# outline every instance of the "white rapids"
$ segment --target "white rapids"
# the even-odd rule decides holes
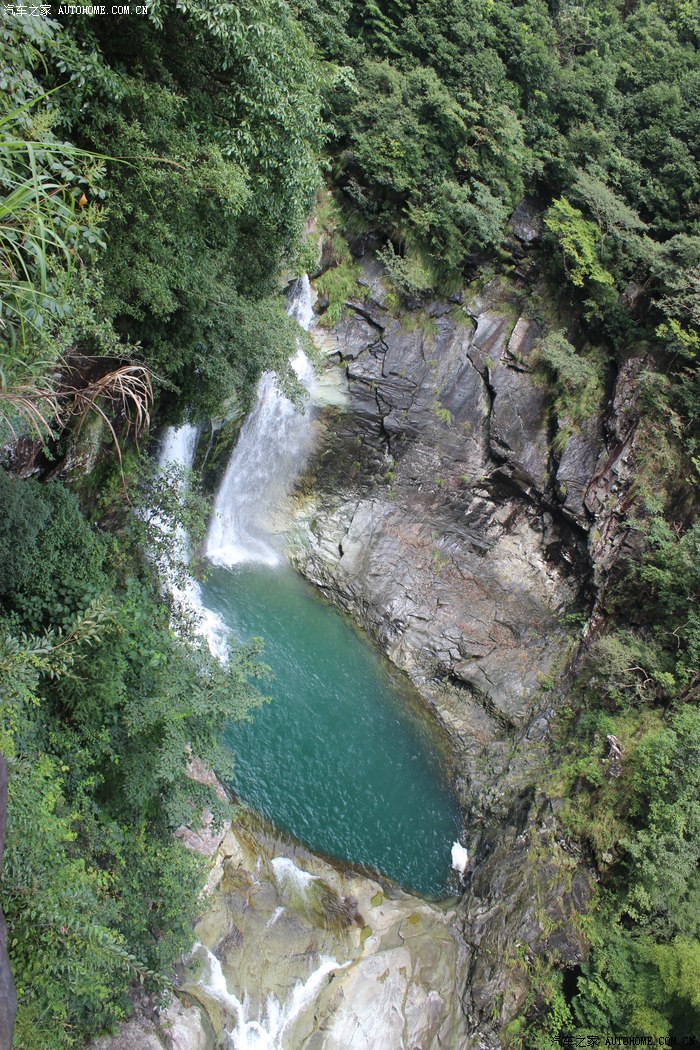
[[[469,865],[469,855],[467,849],[456,841],[452,844],[451,853],[452,868],[464,879]]]
[[[340,964],[333,957],[321,955],[317,968],[303,981],[299,979],[286,1002],[280,1003],[275,995],[270,993],[263,1009],[259,1010],[257,1018],[251,1017],[251,1004],[249,996],[244,993],[242,1001],[229,990],[220,962],[216,956],[201,944],[196,944],[189,958],[195,958],[202,964],[204,972],[199,983],[203,990],[220,1004],[229,1015],[232,1023],[226,1030],[229,1050],[284,1050],[287,1035],[306,1008],[312,1004],[328,976],[335,971],[346,967],[348,963]]]

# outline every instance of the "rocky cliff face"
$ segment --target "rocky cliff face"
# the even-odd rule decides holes
[[[565,614],[592,608],[622,551],[623,535],[618,528],[629,495],[636,437],[634,379],[644,362],[633,358],[622,368],[604,416],[590,419],[556,456],[552,450],[556,426],[530,357],[541,333],[535,320],[517,311],[517,299],[496,283],[471,301],[436,301],[397,318],[390,312],[381,268],[370,255],[361,259],[366,297],[349,302],[344,320],[333,330],[315,332],[321,349],[346,372],[350,397],[349,411],[327,416],[324,436],[299,491],[289,553],[295,565],[374,637],[393,662],[407,672],[451,734],[457,758],[457,778],[473,863],[462,907],[464,967],[460,994],[472,1034],[468,1045],[499,1045],[497,1033],[522,1007],[528,993],[523,961],[537,953],[571,965],[582,960],[586,947],[575,922],[589,895],[590,880],[581,861],[558,837],[555,812],[536,789],[547,729],[553,710],[549,687],[574,647]]]
[[[377,267],[366,261],[370,299],[352,303],[342,324],[320,338],[324,350],[343,365],[348,379],[352,410],[332,419],[302,488],[291,547],[293,560],[302,572],[357,618],[437,708],[463,758],[461,768],[477,789],[467,791],[473,805],[480,805],[482,778],[478,769],[488,745],[489,764],[506,760],[502,743],[527,724],[542,698],[542,682],[560,664],[568,642],[561,620],[585,595],[588,578],[584,489],[602,446],[601,430],[577,438],[577,450],[553,460],[545,389],[535,380],[527,361],[539,333],[534,322],[513,316],[507,301],[486,295],[467,305],[433,302],[422,315],[396,319],[387,311]],[[565,475],[568,485],[563,502],[556,493]]]

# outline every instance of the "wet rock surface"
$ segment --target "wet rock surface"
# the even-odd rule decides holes
[[[260,830],[253,824],[232,827],[219,852],[222,878],[197,929],[198,941],[181,984],[185,993],[203,1008],[218,1038],[231,1031],[240,1042],[260,1028],[268,1041],[261,1044],[293,1050],[339,1050],[343,1048],[400,1050],[410,1046],[465,1046],[467,1037],[461,1008],[454,994],[461,950],[453,933],[454,906],[432,904],[328,862]]]
[[[541,205],[531,198],[525,197],[519,203],[510,218],[510,224],[514,235],[522,244],[529,246],[538,241],[542,234],[543,228],[543,218]]]
[[[470,1034],[467,1046],[501,1046],[500,1031],[523,1009],[531,989],[525,968],[536,959],[567,967],[579,965],[587,955],[587,944],[580,921],[591,896],[592,881],[580,855],[559,838],[556,815],[549,801],[525,800],[510,813],[507,824],[489,828],[480,842],[478,860],[461,904],[462,930],[467,955],[460,983],[461,997]]]
[[[215,1038],[206,1018],[206,1014],[195,1005],[187,1005],[172,995],[166,1004],[160,1005],[147,998],[136,1000],[133,1018],[121,1025],[114,1036],[106,1036],[91,1043],[91,1050],[215,1050]]]
[[[231,825],[215,858],[193,948],[177,976],[178,998],[159,1008],[150,999],[137,1004],[135,1015],[114,1037],[97,1040],[92,1050],[219,1050],[230,1047],[265,1047],[271,1050],[404,1050],[408,1047],[466,1047],[468,1038],[464,1016],[455,989],[465,960],[458,938],[454,902],[435,905],[400,891],[393,883],[375,881],[352,870],[340,868],[275,835],[251,814]]]

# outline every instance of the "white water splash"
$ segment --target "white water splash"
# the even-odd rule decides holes
[[[280,532],[279,519],[292,485],[302,468],[310,450],[313,436],[310,400],[314,377],[313,368],[300,346],[291,363],[297,376],[308,393],[304,412],[299,411],[280,390],[274,372],[265,372],[259,381],[256,405],[244,423],[214,503],[214,513],[206,541],[206,555],[213,562],[227,567],[247,561],[276,566],[281,561],[280,544],[274,537]],[[309,279],[305,275],[296,282],[290,295],[288,313],[307,331],[314,320]]]
[[[469,864],[469,857],[467,849],[455,840],[452,846],[451,852],[452,868],[459,873],[463,879],[465,875]]]
[[[184,585],[174,580],[167,567],[160,565],[160,571],[164,584],[176,602],[192,615],[196,623],[195,630],[207,643],[212,654],[224,664],[228,659],[228,629],[220,617],[204,605],[199,584],[190,577]],[[185,424],[177,428],[171,427],[166,431],[159,459],[159,467],[163,470],[174,465],[190,471],[194,461],[198,432],[193,424]],[[188,538],[182,526],[178,525],[175,531],[175,551],[185,563],[189,560],[189,547]],[[156,520],[162,530],[168,527],[166,523]]]
[[[279,889],[292,890],[302,898],[305,894],[307,889],[318,877],[298,867],[291,859],[284,857],[276,857],[271,860],[271,865]]]
[[[284,906],[278,906],[271,917],[267,922],[265,926],[265,931],[275,925],[278,920],[285,911],[286,910]]]
[[[345,968],[349,963],[340,964],[331,956],[320,956],[318,966],[305,981],[298,981],[288,1000],[281,1004],[273,993],[269,994],[264,1008],[260,1009],[257,1018],[251,1018],[251,1000],[245,992],[242,1001],[229,990],[219,959],[201,944],[196,944],[190,958],[197,958],[202,962],[205,972],[198,983],[204,992],[224,1007],[235,1021],[235,1026],[227,1029],[228,1046],[233,1050],[285,1050],[285,1038],[304,1011],[315,999],[327,978],[333,971]]]
[[[189,470],[192,466],[196,449],[198,433],[197,427],[192,424],[184,424],[178,427],[169,427],[164,436],[158,464],[163,468],[172,465],[177,465]]]

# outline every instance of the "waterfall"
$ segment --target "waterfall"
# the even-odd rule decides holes
[[[191,469],[196,449],[198,433],[197,427],[191,424],[184,424],[179,427],[169,427],[165,434],[159,458],[159,467],[164,468],[173,465],[180,466],[187,470]]]
[[[255,407],[246,419],[214,503],[214,512],[206,543],[206,555],[214,563],[229,566],[243,562],[257,562],[273,566],[281,561],[280,546],[274,539],[282,530],[280,520],[293,482],[304,465],[312,440],[312,416],[309,396],[301,413],[281,391],[274,373],[265,371],[259,382]],[[306,275],[296,282],[289,296],[288,313],[307,331],[313,319],[310,284]],[[300,345],[291,363],[300,381],[310,395],[314,377],[313,368]]]
[[[165,433],[158,462],[159,469],[164,472],[173,467],[189,471],[193,463],[197,445],[198,431],[194,425],[186,424],[177,427],[169,427]],[[177,525],[174,531],[174,542],[175,554],[186,564],[189,560],[189,542],[185,531],[181,525]],[[169,566],[165,564],[159,564],[159,571],[164,584],[171,593],[179,598],[181,589],[176,584]],[[170,533],[171,525],[159,517],[155,517],[155,523],[162,533]]]
[[[340,964],[331,956],[320,956],[318,966],[305,981],[298,981],[287,1002],[281,1004],[273,993],[268,993],[264,1014],[261,1009],[257,1018],[250,1018],[251,1006],[249,995],[244,994],[242,1002],[235,994],[230,992],[219,960],[209,949],[197,943],[190,956],[203,963],[205,974],[199,981],[200,987],[235,1019],[235,1026],[227,1030],[229,1050],[283,1050],[286,1041],[284,1037],[303,1012],[315,999],[325,980],[333,971],[345,968],[349,963]]]
[[[224,663],[228,658],[228,629],[218,615],[204,606],[199,583],[190,577],[184,585],[177,583],[166,566],[160,565],[160,572],[164,585],[178,604],[195,619],[195,630],[207,643],[212,654]],[[198,429],[193,424],[184,424],[179,427],[171,427],[166,431],[159,458],[159,467],[162,471],[172,467],[192,470],[198,437]],[[189,559],[189,541],[184,529],[179,524],[175,531],[176,552],[186,563]],[[161,529],[169,528],[168,524],[160,520],[156,522]]]

